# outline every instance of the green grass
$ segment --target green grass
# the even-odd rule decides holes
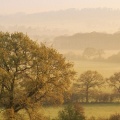
[[[104,78],[105,77],[109,77],[115,73],[116,72],[120,72],[120,63],[109,63],[101,62],[85,61],[74,61],[74,68],[76,71],[78,76],[82,73],[88,70],[95,70],[102,74]],[[88,118],[92,116],[99,117],[105,117],[105,118],[110,116],[112,114],[117,113],[119,112],[120,114],[120,104],[84,104],[83,106],[85,110],[85,114]],[[63,109],[63,106],[59,106],[61,107],[48,107],[43,109],[45,114],[46,115],[51,117],[49,118],[53,118],[57,117],[58,110],[59,111]],[[104,91],[110,92],[111,88],[105,88]]]
[[[52,107],[47,107],[43,108],[43,113],[44,115],[49,117],[52,118],[56,118],[58,114],[58,112],[62,110],[64,106],[56,106]]]
[[[89,118],[93,116],[97,118],[99,117],[103,117],[105,118],[110,116],[111,114],[120,113],[120,104],[85,104],[81,106],[85,107],[84,108],[85,114],[87,118]],[[57,117],[59,111],[63,109],[63,106],[58,106],[60,107],[45,107],[44,109],[44,113],[45,115],[51,117],[49,118],[53,118]]]
[[[115,103],[111,104],[86,104],[80,105],[84,107],[85,115],[88,119],[89,118],[93,116],[97,118],[100,117],[108,118],[111,114],[120,113],[120,104]],[[52,119],[53,118],[57,117],[59,111],[60,111],[65,107],[63,106],[56,106],[52,107],[44,107],[39,111],[41,111],[40,113],[46,116],[47,116]],[[1,114],[0,117],[1,118],[2,118]],[[0,120],[3,120],[1,119],[0,119]]]
[[[100,62],[84,61],[74,61],[74,68],[77,72],[78,77],[81,73],[82,73],[88,70],[95,70],[102,74],[105,77],[109,77],[115,73],[116,72],[120,72],[120,63],[106,63]],[[112,114],[117,113],[119,112],[120,114],[120,104],[84,104],[83,106],[85,110],[85,114],[88,118],[92,116],[99,117],[108,117]],[[53,118],[57,117],[59,111],[63,109],[64,106],[60,106],[58,107],[48,107],[42,108],[42,114],[46,114],[44,115],[51,117],[49,118]],[[2,118],[1,116],[0,114],[0,118]]]
[[[99,117],[105,117],[105,118],[110,116],[111,114],[120,113],[120,104],[90,104],[88,105],[83,105],[85,109],[85,113],[88,118],[92,116],[95,116],[96,118]]]

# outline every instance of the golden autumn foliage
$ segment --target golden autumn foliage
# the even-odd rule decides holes
[[[39,105],[48,100],[52,98],[55,101],[63,102],[64,93],[68,88],[70,86],[71,82],[74,78],[75,73],[73,69],[73,65],[65,60],[65,58],[54,49],[50,47],[48,47],[43,44],[39,44],[31,40],[28,36],[23,34],[24,33],[11,33],[13,34],[0,32],[0,106],[2,106],[6,109],[11,109],[13,114],[11,118],[12,119],[14,119],[14,113],[16,113],[20,110],[23,109],[27,110],[35,107],[35,104],[39,103]]]

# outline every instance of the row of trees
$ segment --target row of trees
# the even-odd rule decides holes
[[[105,54],[104,50],[100,49],[90,48],[89,47],[85,49],[82,53],[82,55],[78,54],[76,54],[73,52],[69,52],[63,55],[68,59],[73,60],[100,60],[98,61],[104,60],[103,54],[104,55]]]
[[[90,48],[86,48],[80,56],[79,52],[78,54],[76,54],[73,52],[69,52],[63,55],[68,59],[73,61],[77,60],[81,60],[94,61],[106,62],[115,63],[119,63],[120,61],[120,51],[115,54],[112,54],[112,55],[108,57],[106,56],[108,58],[105,58],[105,51],[101,49]]]
[[[86,102],[88,103],[89,101],[94,102],[113,102],[116,98],[116,102],[120,97],[119,98],[120,90],[120,72],[118,73],[116,73],[112,76],[108,78],[104,79],[102,75],[96,71],[93,71],[89,70],[87,71],[82,74],[81,74],[76,83],[73,84],[72,91],[73,91],[72,95],[71,100],[75,101],[77,100],[82,102]],[[106,87],[107,91],[101,89],[104,89],[105,88]],[[115,91],[114,92],[113,94],[111,90]]]

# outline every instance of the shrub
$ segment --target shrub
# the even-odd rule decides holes
[[[64,110],[60,111],[58,115],[58,120],[85,120],[84,110],[83,107],[82,108],[79,104],[75,104],[73,105],[69,105],[64,108]]]
[[[120,120],[120,114],[116,114],[118,113],[111,115],[109,119],[110,120]]]

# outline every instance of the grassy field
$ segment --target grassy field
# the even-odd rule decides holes
[[[81,105],[84,109],[85,115],[88,119],[89,118],[93,116],[97,118],[99,117],[104,118],[108,118],[111,114],[120,113],[120,104],[116,104],[118,103],[114,104],[85,104]],[[58,112],[62,110],[64,107],[65,106],[55,106],[53,107],[43,107],[40,111],[42,112],[40,112],[41,114],[46,116],[52,119],[52,118],[56,118],[58,114]],[[0,113],[0,119],[0,120],[4,120],[2,119],[1,118],[3,118]]]
[[[88,70],[95,70],[102,74],[104,78],[105,77],[109,77],[115,73],[116,72],[120,72],[120,63],[108,63],[100,62],[84,61],[76,61],[72,62],[74,63],[74,68],[77,72],[78,77],[81,73],[82,73]],[[81,106],[85,107],[84,108],[85,110],[85,114],[89,119],[91,116],[100,117],[108,117],[112,114],[120,112],[120,104],[85,104]],[[58,106],[60,107],[48,107],[43,109],[44,113],[46,113],[44,114],[51,117],[49,118],[53,118],[57,117],[58,111],[62,110],[63,108],[63,106]],[[107,91],[110,91],[108,88]]]
[[[114,63],[100,62],[86,61],[73,61],[74,65],[74,69],[77,71],[77,75],[79,75],[84,72],[88,70],[95,70],[102,74],[104,77],[108,77],[112,75],[116,72],[120,72],[120,63]]]
[[[115,73],[116,72],[120,72],[120,63],[106,63],[100,62],[84,61],[73,61],[74,65],[74,69],[76,70],[78,76],[82,73],[88,70],[95,70],[102,74],[105,77],[109,77]],[[111,114],[118,113],[120,112],[120,104],[83,104],[85,105],[81,105],[83,106],[85,111],[85,116],[86,114],[87,118],[90,118],[91,116],[100,117],[109,117]],[[58,107],[46,107],[42,108],[42,114],[46,114],[44,115],[51,117],[49,118],[53,118],[57,117],[59,111],[63,109],[64,106],[60,106]],[[1,119],[1,114],[0,117]]]
[[[89,118],[93,116],[97,118],[99,117],[103,117],[106,118],[110,116],[111,114],[120,113],[120,104],[85,104],[81,106],[85,107],[84,108],[85,114],[87,118]],[[49,118],[53,118],[57,117],[58,111],[62,110],[63,108],[63,106],[58,106],[60,107],[49,107],[43,108],[44,112],[45,115],[51,117]]]

